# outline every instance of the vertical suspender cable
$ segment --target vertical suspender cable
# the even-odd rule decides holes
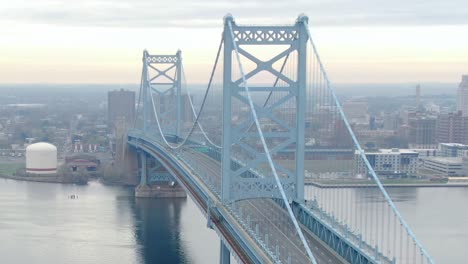
[[[353,132],[349,123],[345,116],[344,112],[331,85],[331,83],[320,59],[318,52],[314,43],[307,23],[305,24],[314,53],[321,69],[322,73],[325,79],[328,89],[338,108],[340,116],[342,117],[347,129],[351,136],[353,142],[365,164],[372,176],[374,180],[377,184],[385,199],[392,209],[392,210],[397,217],[399,221],[409,235],[418,246],[421,250],[426,258],[428,259],[429,263],[433,264],[435,262],[433,260],[416,237],[408,225],[399,212],[388,194],[381,183],[372,167],[366,157],[364,151],[361,147],[356,137]]]

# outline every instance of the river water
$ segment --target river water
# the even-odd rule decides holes
[[[47,264],[56,263],[93,263],[108,264],[129,263],[142,264],[165,263],[218,263],[219,240],[214,232],[206,227],[206,221],[193,202],[189,199],[142,200],[133,198],[131,190],[123,187],[105,186],[92,181],[88,186],[65,185],[14,181],[0,179],[0,263],[10,264],[23,263]],[[458,188],[392,188],[389,192],[417,235],[438,263],[463,264],[468,263],[468,252],[465,248],[468,243],[468,189]],[[78,195],[78,199],[69,199],[72,194]]]

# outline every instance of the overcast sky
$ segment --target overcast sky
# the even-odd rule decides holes
[[[299,13],[309,15],[311,31],[333,82],[458,82],[461,74],[468,74],[468,1],[464,0],[395,0],[391,1],[371,0],[328,0],[286,1],[282,0],[230,1],[208,0],[200,1],[98,0],[65,1],[25,0],[0,0],[0,83],[135,83],[139,80],[142,50],[146,48],[152,53],[174,53],[179,47],[183,51],[185,66],[189,80],[203,83],[208,79],[209,69],[216,51],[222,29],[222,17],[229,12],[233,14],[239,24],[292,24]]]

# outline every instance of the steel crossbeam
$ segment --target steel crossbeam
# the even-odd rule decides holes
[[[293,200],[301,201],[305,198],[303,193],[304,131],[305,115],[306,57],[308,36],[303,21],[297,20],[293,26],[241,26],[232,21],[232,27],[234,39],[238,46],[239,53],[255,65],[254,69],[244,75],[247,80],[263,72],[267,72],[285,83],[285,87],[276,87],[276,85],[266,85],[251,87],[256,94],[282,91],[284,95],[270,105],[254,105],[259,118],[267,119],[279,126],[281,131],[265,133],[265,139],[270,140],[284,140],[279,144],[270,150],[272,154],[279,152],[295,145],[296,161],[295,170],[288,170],[278,165],[278,170],[282,175],[281,180],[288,197]],[[253,123],[251,118],[239,123],[232,122],[233,102],[234,98],[245,105],[249,103],[244,91],[242,78],[233,80],[232,71],[233,67],[232,54],[234,50],[231,34],[225,22],[225,27],[223,36],[224,42],[223,121],[222,172],[222,194],[223,202],[229,203],[238,200],[263,197],[281,197],[271,177],[253,178],[244,177],[244,173],[265,161],[265,154],[243,141],[246,139],[254,139],[255,135],[249,130]],[[253,53],[242,47],[246,45],[252,46],[279,45],[284,45],[284,49],[267,60],[262,60]],[[292,53],[297,53],[298,62],[295,66],[296,78],[292,78],[274,68],[274,64],[284,59]],[[295,101],[296,119],[290,124],[276,115],[275,112],[285,106],[291,100]],[[230,163],[236,149],[240,149],[252,158],[245,167],[233,168]]]

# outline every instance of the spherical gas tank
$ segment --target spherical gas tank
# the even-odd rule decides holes
[[[26,149],[26,172],[34,174],[52,174],[57,172],[57,148],[53,145],[48,143],[42,142],[29,145]]]

